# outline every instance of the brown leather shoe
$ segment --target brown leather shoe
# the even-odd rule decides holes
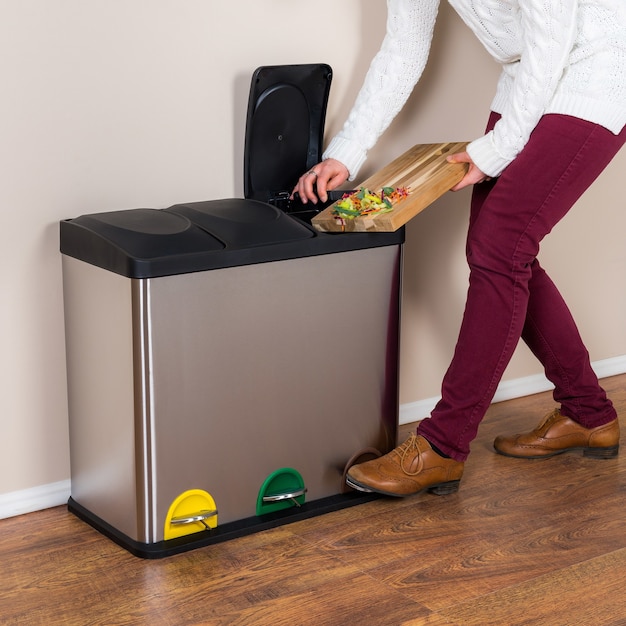
[[[620,433],[618,419],[614,420],[605,425],[594,428],[588,429],[560,413],[558,408],[545,417],[541,424],[532,431],[528,433],[509,436],[498,436],[494,442],[494,449],[502,455],[519,458],[546,458],[569,451],[582,449],[584,456],[599,458],[614,458],[618,455]]]
[[[347,472],[346,483],[357,490],[401,497],[411,495],[426,489],[437,495],[442,495],[457,492],[463,471],[464,464],[453,459],[444,458],[435,452],[424,437],[413,434],[400,446],[383,456],[351,467]]]

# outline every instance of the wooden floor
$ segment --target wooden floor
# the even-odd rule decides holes
[[[60,507],[0,521],[0,624],[131,625],[349,625],[514,625],[521,624],[593,626],[626,624],[626,453],[614,460],[592,460],[574,452],[542,461],[515,460],[493,454],[490,444],[496,434],[530,428],[553,406],[550,393],[493,405],[480,429],[458,494],[440,497],[422,493],[407,499],[382,499],[279,528],[156,561],[135,558]],[[626,420],[626,375],[603,381],[622,416]]]

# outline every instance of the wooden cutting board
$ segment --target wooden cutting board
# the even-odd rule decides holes
[[[416,145],[359,185],[377,193],[384,187],[408,187],[410,192],[408,196],[395,204],[392,211],[378,215],[348,219],[340,218],[332,214],[335,204],[331,205],[312,219],[312,225],[320,232],[393,232],[402,226],[459,182],[466,173],[468,165],[447,163],[446,157],[452,154],[465,151],[468,142],[448,143],[426,144]]]

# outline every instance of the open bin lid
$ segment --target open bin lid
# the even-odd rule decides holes
[[[247,112],[244,157],[244,197],[267,202],[272,201],[276,195],[292,190],[300,175],[321,160],[326,111],[332,78],[332,68],[326,64],[303,64],[299,65],[266,66],[258,68],[252,76]]]

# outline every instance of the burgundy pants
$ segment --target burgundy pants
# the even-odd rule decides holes
[[[505,369],[521,337],[544,366],[547,378],[555,385],[554,397],[563,413],[589,429],[614,420],[616,412],[591,367],[589,356],[569,310],[558,290],[537,260],[540,243],[604,169],[626,141],[626,127],[618,137],[600,126],[573,117],[553,114],[542,118],[524,149],[498,179],[474,186],[467,243],[467,259],[471,270],[466,306],[454,356],[442,384],[442,397],[429,417],[420,423],[417,432],[455,460],[464,461]],[[564,251],[565,255],[584,254],[584,250],[572,248]],[[492,113],[488,127],[492,128],[500,116]]]

